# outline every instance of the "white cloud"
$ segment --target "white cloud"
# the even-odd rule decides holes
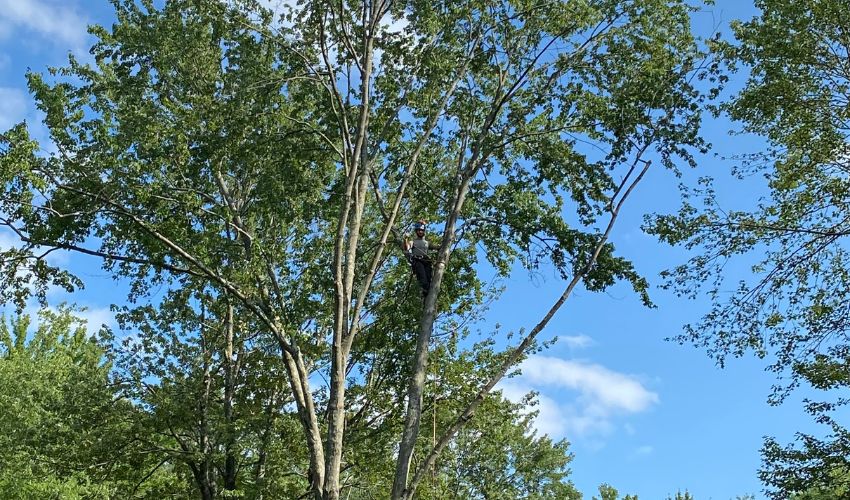
[[[40,0],[0,0],[0,22],[6,26],[5,31],[14,33],[14,28],[21,28],[25,30],[35,32],[48,39],[57,41],[70,45],[75,49],[83,46],[86,36],[87,21],[65,2]]]
[[[559,338],[559,342],[563,342],[571,349],[579,349],[587,347],[594,343],[593,339],[586,335],[581,334],[576,336],[567,336]]]
[[[558,403],[552,399],[546,396],[538,395],[536,399],[538,404],[532,409],[538,412],[534,425],[539,434],[547,434],[551,436],[564,436],[566,433],[567,422],[562,417],[563,410]],[[499,383],[498,389],[501,390],[504,397],[514,402],[518,402],[524,398],[527,393],[531,391],[529,387],[510,381]]]
[[[82,320],[86,323],[86,330],[92,335],[98,332],[103,325],[114,328],[117,324],[114,314],[109,307],[78,307],[71,311],[71,315]],[[38,320],[38,313],[42,308],[40,305],[32,303],[25,308],[23,312],[29,315],[33,321],[31,325],[33,328],[37,326]],[[59,311],[55,306],[48,306],[48,309],[55,313]]]
[[[607,408],[635,412],[642,411],[658,401],[658,395],[644,388],[640,382],[633,377],[610,370],[600,365],[545,356],[534,355],[529,357],[520,367],[524,378],[534,386],[553,386],[577,390],[585,397]]]
[[[115,327],[116,325],[114,314],[109,307],[92,307],[82,311],[76,311],[74,315],[86,321],[87,329],[90,333],[94,333],[100,330],[103,325],[110,327]]]
[[[536,398],[537,405],[528,410],[537,412],[533,425],[539,435],[546,434],[555,439],[566,437],[573,439],[578,436],[584,437],[610,434],[614,429],[608,414],[600,411],[598,406],[566,403],[562,403],[549,396],[538,391]],[[527,394],[535,389],[515,379],[510,381],[501,383],[498,387],[506,398],[517,403]]]
[[[634,450],[633,455],[636,457],[640,456],[644,456],[652,454],[654,450],[653,446],[648,445],[644,445],[639,447]]]
[[[26,118],[28,98],[26,92],[21,89],[9,87],[0,87],[0,131],[5,131]]]
[[[619,416],[645,411],[660,400],[658,395],[644,387],[635,377],[614,371],[600,365],[579,361],[568,360],[547,356],[533,355],[520,365],[521,375],[498,385],[504,396],[515,402],[521,400],[528,392],[538,391],[538,406],[532,409],[539,411],[534,423],[537,432],[556,438],[567,437],[571,439],[579,437],[606,436],[615,430],[614,419]],[[574,394],[571,398],[563,389],[571,390]]]

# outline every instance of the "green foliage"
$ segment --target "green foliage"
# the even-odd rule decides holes
[[[566,440],[554,442],[547,436],[536,436],[531,426],[531,420],[536,413],[523,415],[523,408],[527,404],[514,404],[496,395],[484,405],[474,419],[460,433],[451,449],[444,453],[430,482],[423,485],[421,492],[422,498],[447,498],[542,499],[549,498],[580,499],[581,495],[566,478],[568,474],[567,465],[572,458]],[[445,399],[437,399],[436,408],[431,407],[431,411],[442,411],[440,405],[453,406],[447,394]],[[436,424],[438,428],[442,421],[439,415]]]
[[[118,21],[111,30],[95,26],[94,67],[72,62],[54,71],[54,80],[30,73],[30,86],[61,153],[49,159],[35,156],[34,143],[22,128],[4,136],[5,151],[0,160],[8,178],[4,212],[25,231],[28,243],[79,249],[90,235],[98,239],[106,267],[133,280],[135,298],[174,274],[199,273],[220,289],[225,279],[252,297],[262,295],[255,278],[271,266],[279,281],[279,295],[292,298],[285,311],[294,326],[313,316],[330,281],[328,229],[333,226],[341,194],[338,125],[313,79],[292,77],[312,70],[286,37],[270,36],[270,16],[254,17],[250,1],[241,10],[223,4],[170,1],[160,10],[125,1],[115,3]],[[445,219],[441,202],[453,191],[451,166],[466,141],[481,133],[505,144],[484,143],[488,160],[482,176],[473,182],[461,246],[485,245],[487,258],[503,273],[515,257],[532,269],[549,260],[567,277],[584,268],[599,234],[594,227],[606,213],[615,184],[611,173],[639,151],[653,147],[664,164],[674,168],[678,157],[691,162],[687,147],[705,147],[695,134],[698,115],[685,61],[698,57],[684,6],[600,1],[595,4],[553,4],[504,35],[493,32],[470,70],[484,87],[463,89],[448,103],[447,122],[435,131],[412,187],[415,192],[404,218]],[[434,104],[433,97],[456,68],[449,62],[463,54],[464,16],[490,12],[473,3],[451,8],[431,3],[412,3],[411,31],[438,37],[428,46],[406,35],[381,38],[381,50],[401,57],[383,59],[375,83],[375,156],[385,182],[377,186],[390,198],[422,124],[398,118],[400,104],[411,116],[427,116]],[[541,63],[485,130],[478,131],[503,65],[522,67],[525,55],[554,33],[577,45],[586,29],[620,15],[631,16],[631,22],[602,33],[574,54]],[[646,281],[608,244],[585,282],[592,291],[602,291],[620,279],[631,282],[647,304]],[[307,22],[283,30],[309,52],[315,47],[313,26]],[[31,209],[31,189],[37,186],[51,200],[51,210]],[[372,207],[364,224],[368,241],[376,239],[380,212]],[[582,136],[611,151],[597,158],[580,146]],[[252,252],[246,259],[238,234],[250,235]],[[575,211],[581,224],[573,226],[563,218],[564,211]],[[651,87],[670,94],[645,95],[638,90]],[[511,48],[503,60],[496,50],[502,44]],[[504,26],[498,18],[479,20]],[[659,74],[670,87],[658,86]],[[411,71],[422,72],[413,83]]]
[[[125,399],[117,399],[110,377],[110,365],[100,344],[88,335],[84,324],[74,317],[72,310],[63,307],[57,311],[41,310],[36,330],[30,332],[30,317],[22,316],[0,322],[0,425],[4,430],[0,439],[0,495],[5,498],[114,498],[132,491],[144,495],[175,488],[173,477],[156,468],[141,486],[146,471],[137,467],[153,467],[149,460],[136,456],[131,429],[134,409]]]
[[[617,500],[619,496],[619,492],[615,488],[607,484],[603,484],[598,487],[599,493],[599,498],[594,496],[592,500]]]
[[[594,496],[592,500],[621,500],[618,490],[612,486],[608,484],[603,484],[598,487],[599,497]],[[621,498],[624,500],[638,500],[638,497],[635,495],[628,495],[628,494]]]
[[[848,450],[850,450],[850,432],[836,422],[821,415],[818,420],[828,425],[832,432],[824,438],[798,433],[796,442],[783,446],[772,438],[767,438],[762,449],[763,463],[759,473],[761,480],[772,488],[772,496],[776,498],[787,495],[796,500],[814,500],[824,498],[844,498],[850,491],[850,462],[848,462]]]
[[[694,500],[694,498],[687,490],[683,493],[679,491],[678,490],[674,497],[668,496],[667,500]],[[740,500],[744,500],[745,499],[740,499],[740,496],[739,498]]]
[[[850,261],[845,237],[850,233],[848,205],[850,198],[850,137],[847,124],[850,120],[850,71],[847,64],[850,41],[846,27],[850,21],[846,2],[839,0],[762,0],[755,3],[762,13],[752,20],[733,24],[737,43],[717,41],[715,48],[733,68],[744,67],[750,72],[745,87],[720,109],[742,123],[745,131],[763,135],[770,143],[766,151],[745,157],[734,173],[742,180],[764,178],[767,192],[751,207],[733,211],[721,205],[710,178],[685,194],[687,199],[678,214],[653,218],[648,223],[663,241],[684,245],[698,254],[689,262],[667,273],[668,285],[681,295],[694,297],[705,292],[714,305],[700,322],[688,326],[675,340],[704,348],[722,365],[727,359],[751,352],[772,361],[770,368],[780,378],[770,402],[779,404],[793,387],[806,383],[825,392],[825,401],[807,401],[807,411],[830,428],[830,437],[798,436],[803,449],[784,448],[769,438],[764,447],[765,464],[761,476],[776,499],[826,483],[836,465],[846,464],[846,429],[833,417],[848,399],[829,395],[847,388],[850,345],[847,341]],[[731,283],[725,271],[738,262],[747,264],[753,272],[738,283]]]
[[[248,325],[230,322],[240,315],[228,311],[228,306],[203,295],[193,295],[188,287],[183,293],[172,292],[156,307],[125,308],[118,316],[119,322],[139,328],[137,336],[128,337],[112,349],[116,361],[115,378],[120,380],[124,395],[140,409],[134,418],[135,439],[144,447],[155,450],[158,457],[167,458],[184,483],[185,489],[214,497],[233,495],[291,497],[300,495],[305,486],[298,471],[307,462],[303,448],[297,445],[300,434],[296,416],[285,408],[292,403],[277,349],[268,339],[247,334]]]
[[[162,493],[174,498],[195,498],[200,486],[191,474],[207,460],[223,469],[228,428],[221,405],[225,366],[219,365],[212,377],[214,397],[206,396],[209,406],[202,411],[196,406],[203,395],[203,368],[192,365],[211,355],[190,338],[169,335],[182,326],[172,318],[170,327],[163,322],[111,355],[100,346],[66,308],[57,313],[42,310],[37,332],[28,335],[29,319],[24,316],[0,327],[1,423],[11,430],[2,437],[0,492],[7,497],[113,498],[134,489],[136,495],[147,497]],[[554,443],[547,437],[534,437],[530,427],[531,415],[523,414],[523,405],[513,404],[494,395],[438,466],[434,479],[423,487],[423,498],[580,498],[566,478],[570,455],[565,441]],[[237,387],[234,450],[241,457],[264,456],[263,475],[258,479],[257,463],[241,462],[237,489],[229,492],[219,482],[217,495],[293,497],[306,487],[302,479],[291,474],[308,462],[297,442],[300,430],[292,415],[274,410],[286,404],[274,358],[266,355],[263,345],[247,344],[252,354],[240,359]],[[356,465],[348,474],[361,485],[351,487],[352,498],[371,498],[386,491],[392,475],[392,433],[385,431],[399,425],[400,414],[373,392],[384,383],[372,378],[369,403],[384,412],[390,423],[376,427],[364,425],[365,411],[351,418],[350,455]],[[443,358],[447,364],[439,382],[440,425],[452,416],[454,376],[463,377],[472,367]],[[205,425],[210,430],[211,452],[204,452],[196,440]],[[105,363],[106,355],[116,356],[117,378],[110,377],[111,363]],[[147,351],[132,347],[146,342]],[[161,350],[169,352],[158,357],[151,353]],[[476,387],[466,383],[468,393]]]
[[[806,489],[802,490],[798,493],[794,493],[790,496],[791,500],[827,500],[839,498],[846,498],[850,492],[850,474],[846,471],[849,470],[845,467],[840,469],[830,469],[823,475],[825,482],[821,484],[815,482],[814,485],[806,486]]]
[[[638,500],[638,496],[628,494],[620,498],[618,490],[608,484],[603,484],[599,486],[599,497],[594,496],[592,500]],[[694,500],[694,497],[690,493],[686,491],[683,494],[681,491],[677,491],[674,497],[667,495],[666,500]]]

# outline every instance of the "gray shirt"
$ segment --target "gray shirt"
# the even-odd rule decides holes
[[[428,253],[430,248],[429,242],[425,238],[420,239],[418,238],[412,240],[412,246],[410,252],[413,257],[423,259],[428,259],[429,257]]]

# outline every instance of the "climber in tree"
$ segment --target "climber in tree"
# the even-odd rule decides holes
[[[408,260],[411,264],[413,272],[423,291],[423,297],[427,296],[431,284],[432,272],[432,266],[430,254],[436,250],[436,246],[431,245],[425,238],[426,223],[420,219],[414,226],[416,238],[411,240],[406,236],[403,246],[404,253]]]

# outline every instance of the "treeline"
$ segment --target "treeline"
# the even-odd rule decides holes
[[[108,334],[93,338],[69,309],[43,310],[33,324],[27,315],[0,324],[0,426],[0,498],[298,498],[304,496],[309,460],[299,438],[299,424],[283,382],[277,349],[258,343],[237,355],[238,369],[230,376],[224,363],[225,347],[208,336],[209,343],[173,342],[168,337],[131,339],[127,348],[117,347]],[[534,435],[524,406],[495,397],[484,406],[475,421],[458,435],[455,443],[429,473],[420,491],[420,498],[581,498],[568,479],[568,443]],[[360,422],[367,410],[351,415],[348,448],[352,481],[344,486],[350,498],[384,498],[393,474],[393,437],[401,424],[399,411],[389,401],[373,413],[375,422]],[[450,416],[452,401],[438,400],[436,408],[427,408],[428,419]],[[446,368],[460,376],[464,366],[449,364]],[[453,384],[443,381],[446,398]]]
[[[40,311],[35,325],[27,314],[0,323],[0,422],[6,430],[0,438],[0,498],[112,499],[117,498],[298,498],[304,495],[307,459],[297,440],[298,424],[284,408],[292,402],[265,396],[263,383],[246,388],[241,372],[238,393],[252,393],[229,404],[238,407],[238,418],[228,420],[227,393],[221,386],[222,366],[213,366],[204,380],[185,372],[183,377],[137,378],[149,361],[117,352],[107,330],[93,337],[72,309],[64,308]],[[567,442],[535,436],[525,406],[495,398],[457,438],[457,443],[433,469],[420,490],[418,498],[461,499],[478,498],[581,499],[582,495],[568,480],[571,457]],[[352,442],[351,455],[365,458],[357,466],[359,480],[345,486],[351,498],[382,498],[392,476],[392,451],[374,447],[383,440],[377,437]],[[637,495],[620,496],[616,489],[604,483],[593,500],[639,500]],[[679,493],[670,500],[694,500],[689,493]]]

